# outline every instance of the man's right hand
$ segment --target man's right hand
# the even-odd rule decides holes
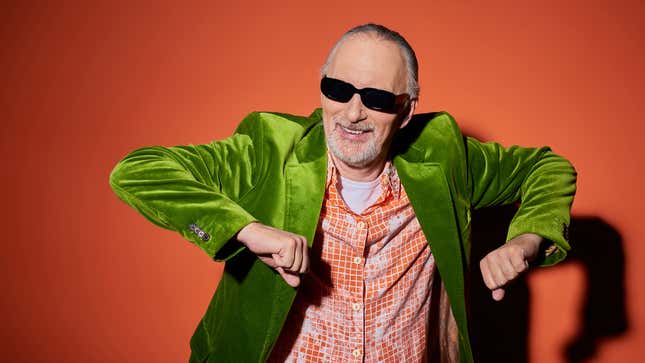
[[[307,241],[305,237],[264,225],[260,223],[254,222],[249,224],[240,230],[237,235],[237,239],[254,253],[255,253],[262,262],[275,269],[290,286],[297,287],[300,283],[300,274],[307,272],[309,268],[309,261]]]

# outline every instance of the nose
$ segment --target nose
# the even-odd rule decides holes
[[[360,95],[356,92],[347,104],[346,107],[346,119],[350,122],[355,123],[364,120],[367,116],[367,114],[360,98]]]

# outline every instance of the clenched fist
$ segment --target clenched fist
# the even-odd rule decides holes
[[[480,262],[480,267],[483,279],[486,285],[492,292],[492,296],[494,300],[499,301],[503,299],[505,293],[503,288],[528,269],[529,263],[537,258],[543,238],[538,235],[528,233],[520,235],[509,241],[504,245],[494,250],[484,257]]]
[[[295,287],[300,284],[300,274],[307,272],[309,268],[309,261],[307,241],[305,237],[254,222],[249,224],[240,230],[237,235],[237,239],[258,256],[259,259],[270,267],[275,269],[290,286]]]

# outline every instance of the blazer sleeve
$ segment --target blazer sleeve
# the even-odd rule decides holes
[[[552,152],[548,147],[536,148],[524,148],[516,146],[505,148],[496,143],[483,143],[473,138],[466,138],[466,143],[468,162],[469,181],[471,188],[471,205],[475,208],[518,202],[522,202],[510,225],[507,236],[507,241],[523,233],[535,233],[554,243],[547,247],[537,263],[541,265],[550,265],[558,262],[565,258],[570,246],[568,242],[568,228],[570,220],[570,209],[576,189],[576,171],[568,161]]]
[[[239,230],[257,219],[238,204],[256,185],[260,149],[254,146],[261,137],[261,124],[253,122],[253,113],[242,122],[235,135],[227,139],[208,144],[168,147],[152,146],[133,151],[117,164],[110,175],[110,185],[118,197],[156,225],[178,232],[184,238],[198,246],[216,260],[229,258],[241,249],[222,257],[218,254]]]

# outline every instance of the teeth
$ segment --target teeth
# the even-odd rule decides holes
[[[362,133],[365,131],[363,130],[355,130],[349,129],[345,127],[341,126],[343,130],[351,134],[357,135]]]

